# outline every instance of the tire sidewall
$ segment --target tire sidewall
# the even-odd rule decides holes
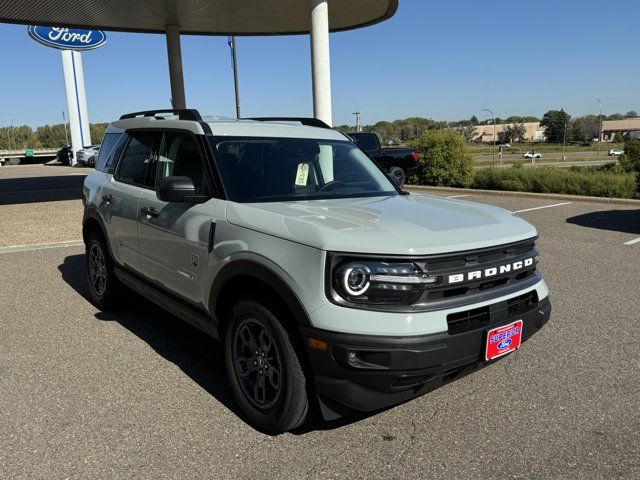
[[[402,173],[402,182],[396,184],[400,187],[402,187],[406,181],[406,173],[402,167],[397,166],[393,166],[389,171],[389,174],[394,177],[394,182],[395,180],[395,176],[391,173],[395,170],[400,170]]]
[[[266,307],[257,301],[251,300],[240,300],[230,313],[224,338],[225,362],[227,373],[235,399],[251,423],[265,430],[272,432],[281,432],[290,429],[290,424],[300,422],[292,421],[290,417],[301,416],[295,412],[299,409],[300,394],[306,395],[305,386],[295,381],[295,370],[301,368],[297,357],[287,333],[274,314]],[[247,399],[236,375],[234,363],[234,340],[237,329],[245,319],[251,319],[268,330],[278,349],[281,359],[283,373],[284,387],[276,404],[269,408],[263,410],[256,407]]]
[[[87,284],[91,301],[96,306],[101,309],[109,308],[112,305],[115,294],[115,290],[117,287],[117,282],[111,259],[110,254],[102,237],[96,233],[91,233],[86,244],[85,261],[85,272]],[[102,295],[98,295],[95,291],[91,282],[89,271],[89,253],[94,246],[100,248],[105,264],[106,275],[105,284],[105,289]]]

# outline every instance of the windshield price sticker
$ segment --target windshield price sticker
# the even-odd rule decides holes
[[[296,176],[295,186],[306,186],[309,172],[309,164],[305,163],[299,163]]]

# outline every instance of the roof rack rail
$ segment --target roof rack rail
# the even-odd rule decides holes
[[[120,117],[120,120],[127,119],[139,117],[153,117],[158,114],[169,113],[177,115],[180,120],[202,121],[202,118],[198,110],[194,109],[160,109],[158,110],[152,110],[142,111],[125,114]]]
[[[266,122],[273,121],[271,122],[286,121],[293,122],[297,121],[306,126],[311,126],[321,128],[331,129],[331,127],[323,121],[316,118],[304,117],[252,117],[243,119],[247,120],[262,121]]]

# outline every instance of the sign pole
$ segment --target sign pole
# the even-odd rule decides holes
[[[67,108],[69,119],[69,127],[71,140],[72,154],[70,161],[70,166],[75,166],[77,162],[76,157],[76,152],[83,147],[82,143],[80,121],[80,110],[78,102],[74,79],[74,70],[71,50],[62,50],[61,53],[64,79],[67,102]]]
[[[61,55],[69,118],[69,127],[71,139],[72,154],[70,162],[71,166],[77,165],[76,155],[79,150],[91,144],[90,130],[84,80],[81,51],[98,48],[106,43],[106,35],[101,30],[94,30],[72,29],[63,27],[28,26],[28,33],[34,40],[43,45],[61,50]]]

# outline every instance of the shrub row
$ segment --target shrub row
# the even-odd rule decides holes
[[[614,173],[603,169],[582,171],[575,169],[541,168],[496,168],[492,167],[476,170],[473,186],[474,188],[545,193],[554,193],[606,197],[627,198],[636,198],[636,185],[634,175],[629,173]]]

